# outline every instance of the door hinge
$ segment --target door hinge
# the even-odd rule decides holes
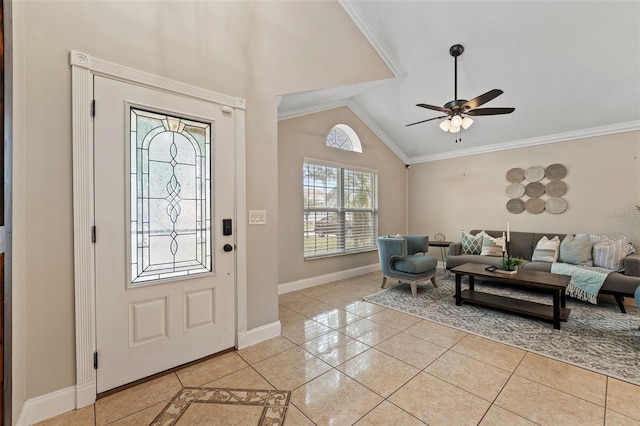
[[[94,369],[98,369],[98,353],[97,351],[93,353],[93,359]]]
[[[95,98],[93,101],[92,99],[91,112],[92,117],[95,117],[96,111],[96,103]]]
[[[96,243],[97,238],[96,235],[96,226],[92,226],[91,231],[91,239],[92,243]]]

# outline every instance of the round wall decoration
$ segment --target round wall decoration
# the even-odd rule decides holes
[[[514,214],[518,214],[522,213],[525,209],[525,205],[524,201],[519,198],[515,198],[511,199],[507,202],[506,207],[509,212]]]
[[[545,203],[542,199],[538,198],[529,198],[525,203],[525,209],[530,213],[534,214],[538,214],[542,212],[545,208]]]
[[[550,197],[560,197],[564,195],[567,191],[567,186],[563,181],[559,180],[554,180],[546,184],[545,191]]]
[[[436,241],[440,242],[445,241],[446,238],[444,234],[440,233],[436,233],[434,237],[435,241]]]
[[[545,209],[550,213],[557,214],[561,213],[565,211],[567,207],[567,202],[563,198],[557,197],[553,197],[548,199],[545,203]]]
[[[552,164],[546,168],[545,173],[546,177],[551,181],[555,181],[563,179],[567,174],[567,170],[565,166],[561,164]]]
[[[511,198],[520,198],[521,196],[525,194],[525,188],[522,184],[518,183],[512,183],[507,187],[506,194]]]
[[[542,183],[538,182],[531,182],[526,185],[525,190],[525,194],[532,198],[536,198],[541,196],[543,195],[545,191],[545,187]]]
[[[545,170],[543,167],[539,166],[534,166],[527,168],[525,172],[525,177],[527,181],[532,182],[537,182],[544,178],[545,174]]]
[[[518,183],[522,181],[524,179],[525,175],[525,171],[521,168],[512,168],[507,172],[506,177],[509,182],[514,183]]]

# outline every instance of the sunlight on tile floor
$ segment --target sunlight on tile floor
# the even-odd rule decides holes
[[[284,425],[440,425],[640,425],[640,387],[609,377],[362,301],[362,296],[380,291],[381,273],[372,273],[279,296],[279,318],[282,324],[282,336],[245,349],[225,354],[98,400],[94,405],[47,420],[38,425],[149,425],[184,387],[224,388],[291,391]],[[193,404],[175,424],[238,425],[255,424],[263,408],[238,405],[214,408]]]

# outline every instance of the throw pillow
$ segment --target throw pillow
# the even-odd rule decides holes
[[[548,262],[550,263],[557,262],[559,254],[560,244],[560,240],[558,236],[553,237],[550,241],[545,235],[537,243],[532,256],[532,261]]]
[[[591,239],[587,234],[576,239],[572,234],[567,234],[560,245],[559,261],[565,263],[586,266],[593,266],[592,257],[592,246]]]
[[[495,238],[485,234],[483,238],[482,249],[480,254],[486,256],[502,256],[503,250],[504,237]]]
[[[593,262],[594,266],[620,271],[624,269],[624,259],[629,253],[629,245],[633,249],[629,239],[626,237],[613,237],[603,236],[593,247]]]
[[[486,234],[482,231],[475,236],[465,231],[462,231],[462,236],[461,240],[462,246],[461,254],[480,254],[482,249],[483,236]]]

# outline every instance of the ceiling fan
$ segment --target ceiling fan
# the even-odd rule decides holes
[[[441,107],[421,103],[416,106],[445,113],[445,115],[420,121],[406,125],[406,127],[434,120],[446,119],[440,123],[441,129],[453,133],[459,133],[461,129],[467,129],[474,121],[468,116],[479,116],[509,114],[513,112],[516,108],[477,108],[490,101],[503,93],[503,91],[498,89],[491,90],[471,100],[457,99],[457,57],[463,53],[464,47],[459,44],[454,44],[449,51],[450,55],[454,57],[454,100],[448,102]]]

